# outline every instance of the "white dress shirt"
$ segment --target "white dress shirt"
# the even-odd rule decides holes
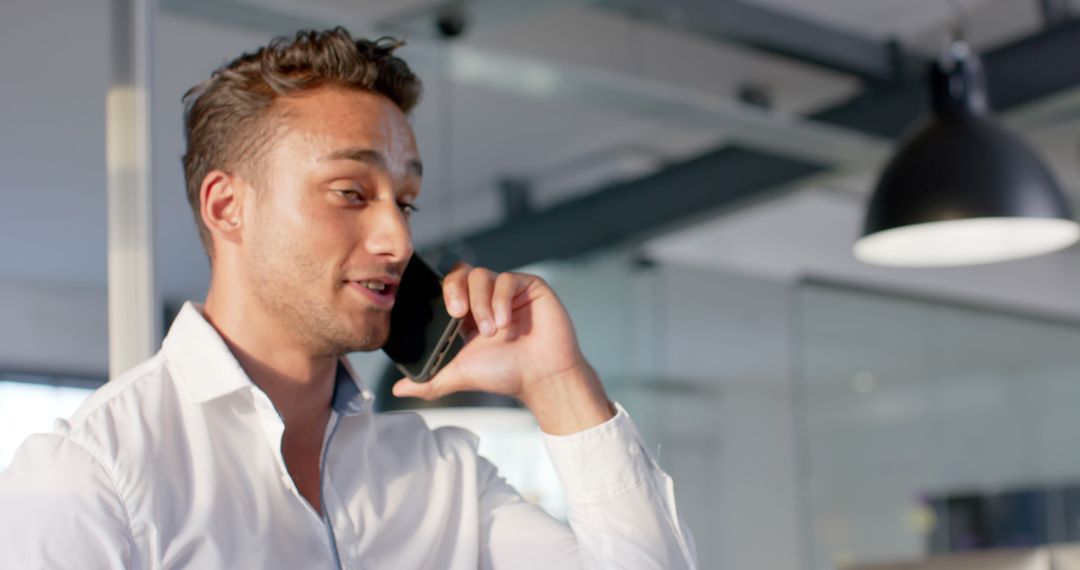
[[[542,435],[567,496],[569,528],[521,498],[476,451],[477,439],[460,428],[431,429],[414,413],[373,414],[372,397],[342,358],[322,454],[321,516],[301,495],[287,471],[281,451],[282,422],[268,396],[252,383],[213,327],[190,302],[181,311],[157,355],[96,391],[68,421],[58,420],[53,432],[28,437],[0,479],[0,568],[104,568],[430,569],[694,568],[695,554],[691,536],[677,515],[671,479],[652,461],[624,409],[606,423],[570,436]]]

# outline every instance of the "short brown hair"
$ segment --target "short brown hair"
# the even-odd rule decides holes
[[[245,54],[217,69],[210,78],[193,87],[183,96],[186,149],[183,159],[187,196],[205,249],[212,259],[212,241],[200,213],[200,187],[205,176],[214,169],[235,169],[260,158],[274,132],[272,105],[277,98],[328,85],[335,85],[378,93],[390,99],[403,113],[409,113],[420,100],[422,84],[404,61],[392,53],[405,42],[386,37],[373,41],[353,38],[343,27],[330,30],[298,32],[294,38],[278,37],[257,51]]]

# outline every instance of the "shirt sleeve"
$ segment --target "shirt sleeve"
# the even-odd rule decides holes
[[[696,554],[691,534],[677,514],[672,480],[648,454],[633,423],[624,409],[616,403],[617,414],[605,423],[575,434],[560,436],[542,435],[566,495],[570,528],[550,517],[539,508],[522,500],[513,489],[492,472],[482,479],[481,507],[485,509],[482,568],[617,568],[678,570],[696,568]]]
[[[32,435],[21,445],[9,467],[0,474],[0,561],[0,568],[113,569],[132,568],[132,541],[126,511],[109,473],[93,454],[82,446],[59,434]]]

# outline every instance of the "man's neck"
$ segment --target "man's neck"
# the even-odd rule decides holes
[[[339,358],[331,355],[313,355],[296,344],[285,331],[279,331],[273,318],[254,307],[243,307],[238,303],[224,303],[211,293],[207,297],[203,312],[204,316],[219,333],[251,380],[266,393],[284,419],[286,430],[297,431],[321,430],[328,418]]]

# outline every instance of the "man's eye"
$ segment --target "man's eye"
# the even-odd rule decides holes
[[[364,197],[360,191],[353,189],[335,189],[334,192],[338,194],[344,198],[348,201],[352,203],[360,203],[364,201]]]
[[[413,214],[419,211],[417,207],[411,203],[399,202],[398,206],[401,211],[407,215]]]

